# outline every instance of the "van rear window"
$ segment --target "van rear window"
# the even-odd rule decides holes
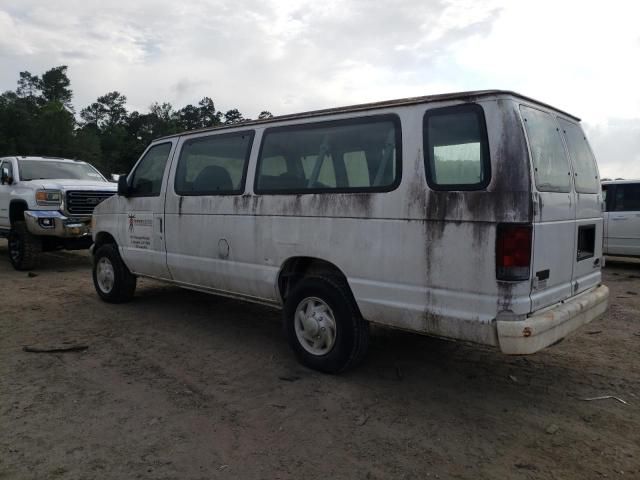
[[[573,160],[575,171],[575,187],[577,192],[582,193],[598,193],[600,184],[598,176],[598,172],[593,154],[590,149],[585,136],[580,126],[563,119],[558,119],[565,136],[570,156]]]
[[[270,128],[265,131],[258,161],[255,189],[256,193],[296,193],[389,191],[399,184],[401,171],[401,134],[399,118],[393,114],[371,117]]]
[[[570,170],[569,164],[558,126],[551,115],[536,109],[521,105],[520,109],[523,118],[531,153],[537,191],[554,192],[571,192]]]
[[[431,188],[438,190],[472,190],[485,188],[490,179],[490,165],[488,144],[483,109],[478,105],[466,104],[464,105],[428,110],[425,114],[423,125],[423,131],[427,180]]]

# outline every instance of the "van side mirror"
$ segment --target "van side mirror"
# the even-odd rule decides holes
[[[118,182],[117,195],[127,197],[130,193],[130,187],[127,181],[127,175],[122,175],[118,178]]]

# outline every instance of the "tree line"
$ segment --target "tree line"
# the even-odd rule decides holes
[[[108,92],[80,110],[78,115],[71,103],[73,96],[66,66],[57,66],[38,76],[27,71],[19,72],[16,91],[6,91],[0,95],[0,156],[15,155],[37,155],[62,157],[85,160],[100,169],[104,174],[128,172],[152,139],[182,131],[248,121],[237,108],[224,111],[217,110],[211,97],[204,97],[195,105],[190,104],[176,110],[170,103],[153,103],[147,112],[129,111],[126,105],[127,97],[118,91]],[[258,118],[271,118],[271,112],[263,111]]]

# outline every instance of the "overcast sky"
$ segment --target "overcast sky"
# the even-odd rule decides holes
[[[39,74],[56,65],[68,65],[77,111],[108,91],[117,90],[127,95],[129,109],[145,110],[153,101],[168,102],[179,108],[209,95],[221,111],[237,107],[245,116],[254,117],[265,108],[275,114],[417,95],[492,88],[515,90],[561,108],[582,118],[604,177],[640,177],[640,2],[617,0],[600,1],[414,0],[333,0],[311,1],[269,0],[202,1],[188,0],[19,0],[0,0],[0,90],[15,89],[19,70]]]

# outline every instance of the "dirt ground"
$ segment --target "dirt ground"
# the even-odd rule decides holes
[[[299,366],[282,339],[279,311],[185,290],[150,281],[140,281],[135,301],[124,305],[103,304],[93,291],[88,253],[49,253],[35,276],[13,270],[8,262],[6,241],[0,243],[0,479],[321,479],[460,479],[545,479],[640,478],[640,263],[608,262],[604,277],[612,292],[609,314],[553,348],[529,357],[507,357],[493,350],[376,328],[369,355],[361,366],[341,376],[325,376]],[[23,346],[49,346],[87,344],[85,352],[35,353],[23,351]],[[584,401],[601,395],[615,395],[628,404],[613,399]]]

